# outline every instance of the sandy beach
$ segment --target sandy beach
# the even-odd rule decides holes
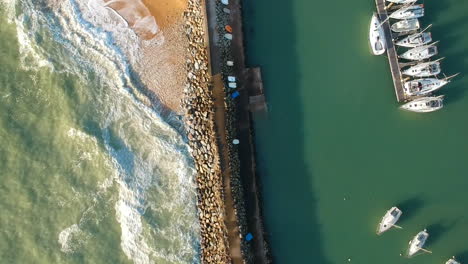
[[[188,41],[184,33],[184,21],[183,14],[187,7],[187,0],[112,0],[105,2],[107,6],[117,12],[139,36],[142,42],[142,57],[137,65],[135,65],[135,70],[140,73],[140,77],[143,85],[151,91],[164,108],[179,114],[182,112],[181,101],[186,80],[186,69],[185,62],[187,53]]]

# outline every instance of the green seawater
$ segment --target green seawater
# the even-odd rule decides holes
[[[0,264],[100,263],[199,263],[199,234],[195,203],[196,199],[193,164],[185,141],[175,125],[159,115],[157,110],[145,105],[134,96],[138,88],[125,54],[125,47],[116,44],[120,33],[125,38],[133,36],[131,31],[112,32],[103,29],[89,12],[101,12],[98,8],[89,8],[88,1],[0,1]],[[99,13],[98,18],[109,19],[107,12]]]
[[[447,75],[462,72],[460,76],[437,93],[446,95],[445,106],[441,111],[428,114],[411,113],[398,110],[387,58],[371,56],[367,39],[371,15],[375,8],[374,1],[315,1],[305,0],[275,1],[259,0],[255,1],[243,1],[246,39],[249,65],[262,67],[264,85],[269,108],[268,118],[255,122],[258,161],[263,193],[263,210],[266,228],[275,263],[307,263],[328,264],[349,263],[368,264],[424,263],[429,264],[445,263],[451,256],[455,256],[463,263],[468,263],[468,125],[468,80],[465,75],[468,64],[468,37],[466,30],[468,23],[468,2],[452,0],[442,1],[424,1],[426,14],[422,21],[423,26],[433,23],[431,31],[435,40],[440,40],[440,57],[446,57],[441,67]],[[375,235],[376,226],[387,210],[396,204],[404,211],[399,223],[403,230],[394,229],[380,236]],[[410,239],[425,227],[430,235],[426,247],[434,253],[420,255],[410,259],[399,256],[405,253]]]

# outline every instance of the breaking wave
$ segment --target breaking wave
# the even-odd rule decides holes
[[[136,34],[100,0],[22,0],[14,1],[0,0],[9,15],[8,21],[16,25],[22,67],[30,71],[46,69],[57,74],[72,75],[80,80],[76,93],[82,95],[73,102],[89,106],[75,109],[77,116],[82,116],[81,125],[96,124],[97,130],[91,131],[79,127],[68,130],[70,140],[89,140],[97,149],[101,148],[111,172],[98,186],[94,199],[104,199],[102,193],[113,191],[112,184],[118,192],[108,201],[113,201],[113,206],[104,209],[115,213],[115,218],[120,226],[121,236],[120,246],[125,255],[135,263],[157,263],[161,261],[175,263],[199,263],[199,229],[196,211],[196,195],[193,162],[188,150],[188,146],[179,132],[155,111],[140,100],[139,90],[132,76],[132,66],[140,60],[142,43]],[[86,246],[85,240],[93,240],[92,232],[86,229],[86,217],[93,217],[88,211],[98,210],[98,206],[92,206],[82,213],[83,217],[76,223],[71,223],[57,235],[61,251],[67,253],[79,251]],[[80,158],[89,162],[100,154],[96,152],[84,152]]]

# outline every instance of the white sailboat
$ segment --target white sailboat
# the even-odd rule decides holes
[[[393,227],[398,227],[396,224],[402,214],[402,211],[396,207],[392,207],[391,209],[386,212],[378,226],[377,230],[377,234],[379,235]]]
[[[419,18],[424,16],[424,5],[422,4],[418,4],[420,5],[415,5],[405,6],[395,11],[389,15],[390,18],[395,19],[412,19]]]
[[[426,78],[422,79],[419,79],[408,81],[404,83],[404,91],[407,95],[412,96],[420,96],[428,94],[435,91],[439,89],[450,82],[450,80],[445,78],[444,79],[430,78]]]
[[[424,245],[426,241],[429,236],[426,229],[424,229],[424,230],[420,232],[409,242],[408,255],[410,257],[412,256],[421,250],[427,252],[431,252],[424,249],[423,248]]]
[[[438,41],[431,44],[417,47],[411,49],[400,55],[399,54],[399,58],[403,58],[404,59],[418,61],[427,59],[438,54],[438,50],[436,46],[435,46],[438,42]]]
[[[452,257],[452,258],[448,260],[445,264],[462,264],[454,259],[456,258],[454,257]]]
[[[392,25],[391,24],[391,29],[393,32],[400,33],[407,32],[419,29],[420,28],[420,24],[418,19],[409,19],[407,20],[402,20],[397,22]]]
[[[371,19],[369,37],[370,44],[372,52],[375,55],[381,55],[385,52],[386,48],[386,44],[385,39],[383,28],[381,26],[380,20],[377,15],[378,14],[374,13]]]
[[[432,37],[430,32],[425,32],[428,28],[432,26],[432,25],[427,26],[425,29],[418,33],[412,34],[396,42],[395,44],[399,46],[407,47],[411,48],[420,46],[428,44],[432,41]]]
[[[402,109],[410,111],[415,112],[423,113],[436,111],[442,108],[443,108],[443,95],[435,97],[426,97],[418,98],[412,101],[401,106]]]
[[[418,1],[416,0],[386,0],[389,2],[396,4],[408,4]]]
[[[441,71],[440,61],[444,58],[441,58],[434,61],[420,63],[407,69],[402,71],[403,74],[406,75],[414,77],[426,77],[438,75]]]

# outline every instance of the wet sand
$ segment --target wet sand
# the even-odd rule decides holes
[[[184,33],[184,27],[185,23],[183,14],[187,7],[187,0],[111,0],[106,2],[107,6],[115,10],[128,24],[138,35],[142,41],[141,46],[143,55],[138,64],[134,65],[135,69],[138,73],[144,86],[156,97],[158,102],[162,104],[163,108],[179,114],[182,114],[181,101],[186,80],[187,71],[185,66],[185,62],[187,54],[188,41]]]

